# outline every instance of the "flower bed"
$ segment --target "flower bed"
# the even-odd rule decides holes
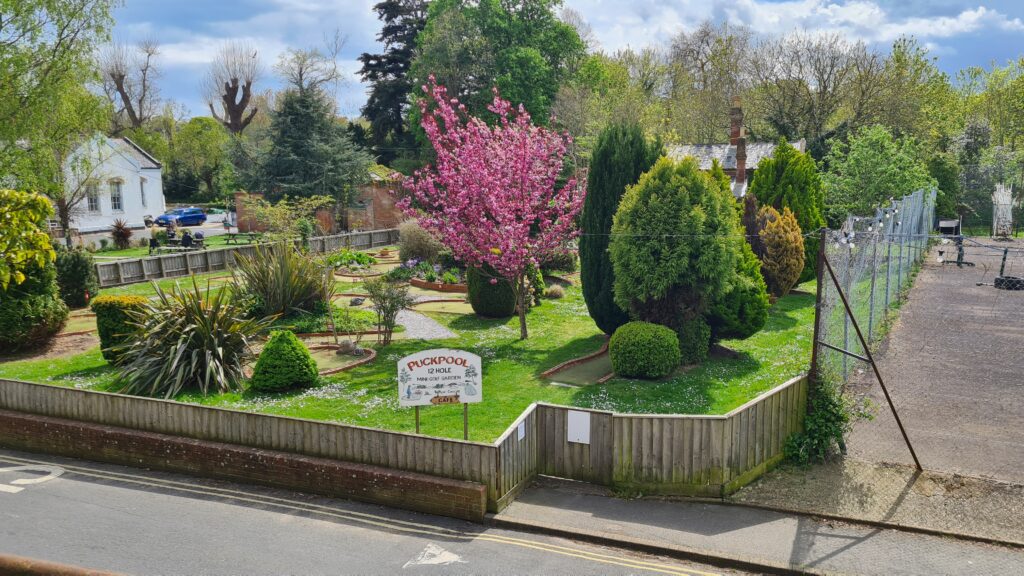
[[[415,259],[411,259],[388,273],[389,279],[399,281],[407,281],[412,285],[419,288],[450,293],[467,293],[468,289],[466,284],[464,271],[457,268],[449,268],[445,270],[441,265]]]

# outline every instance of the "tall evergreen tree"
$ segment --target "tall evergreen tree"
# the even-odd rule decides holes
[[[580,240],[581,277],[583,292],[590,314],[599,328],[609,335],[629,320],[628,314],[614,302],[614,274],[608,251],[613,217],[627,186],[635,184],[642,173],[650,169],[663,151],[660,142],[648,143],[638,125],[619,124],[607,127],[600,136],[591,158],[586,197],[582,217],[583,235]]]
[[[425,25],[427,0],[384,0],[373,6],[384,26],[376,39],[384,45],[383,53],[376,54],[363,53],[359,58],[362,66],[359,72],[363,80],[370,83],[371,87],[366,105],[362,109],[362,114],[371,124],[370,134],[376,152],[386,164],[396,156],[394,148],[412,144],[406,132],[404,118],[413,85],[408,74],[413,59],[416,37]]]
[[[323,195],[335,198],[339,205],[346,206],[351,197],[353,187],[365,181],[368,176],[367,169],[372,160],[368,154],[353,143],[347,131],[333,113],[333,107],[325,92],[317,88],[293,88],[283,93],[272,116],[270,131],[270,148],[264,155],[260,172],[263,178],[262,187],[270,200],[276,200],[286,195],[305,197]]]
[[[824,209],[824,186],[814,160],[809,153],[801,153],[783,139],[775,149],[773,155],[760,160],[748,189],[748,194],[753,194],[760,206],[772,206],[778,211],[788,208],[794,213],[801,230],[810,233],[825,226]],[[809,236],[805,242],[805,265],[799,281],[814,279],[817,259],[818,243],[816,236]]]

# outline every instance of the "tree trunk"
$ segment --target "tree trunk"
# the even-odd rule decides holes
[[[523,341],[528,338],[528,333],[526,319],[526,296],[527,292],[526,287],[526,274],[520,276],[515,284],[518,287],[516,291],[516,296],[520,326],[520,337]]]
[[[66,199],[62,198],[56,202],[56,212],[64,237],[65,244],[68,249],[73,248],[73,242],[70,233],[70,211]]]

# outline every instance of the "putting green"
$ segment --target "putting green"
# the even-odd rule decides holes
[[[579,386],[594,384],[601,378],[612,372],[612,368],[609,354],[607,352],[599,356],[567,368],[552,375],[548,378],[551,382],[569,384]]]
[[[321,350],[314,350],[310,352],[317,364],[318,371],[332,370],[349,366],[362,359],[362,357],[358,357],[348,354],[337,354],[334,349],[323,349]]]
[[[414,305],[413,309],[418,312],[432,312],[452,314],[474,314],[471,306],[468,302],[463,301],[459,302],[425,302]]]
[[[91,316],[71,315],[68,319],[64,327],[61,331],[63,333],[79,332],[89,330],[97,330],[96,318]]]

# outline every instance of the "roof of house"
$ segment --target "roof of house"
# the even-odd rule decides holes
[[[395,176],[396,171],[386,166],[378,164],[371,164],[368,170],[371,180],[377,182],[386,182],[395,180]]]
[[[736,146],[731,144],[688,144],[686,145],[671,145],[667,147],[667,155],[674,160],[680,160],[685,157],[691,156],[697,159],[701,169],[706,170],[711,168],[713,160],[717,159],[724,170],[736,170]],[[772,155],[777,144],[768,142],[758,142],[754,143],[746,143],[746,167],[748,171],[755,169],[758,163],[764,158]],[[790,143],[801,152],[805,151],[805,140]]]
[[[161,163],[138,145],[126,137],[109,138],[113,145],[136,160],[142,169],[158,169],[162,168]]]

